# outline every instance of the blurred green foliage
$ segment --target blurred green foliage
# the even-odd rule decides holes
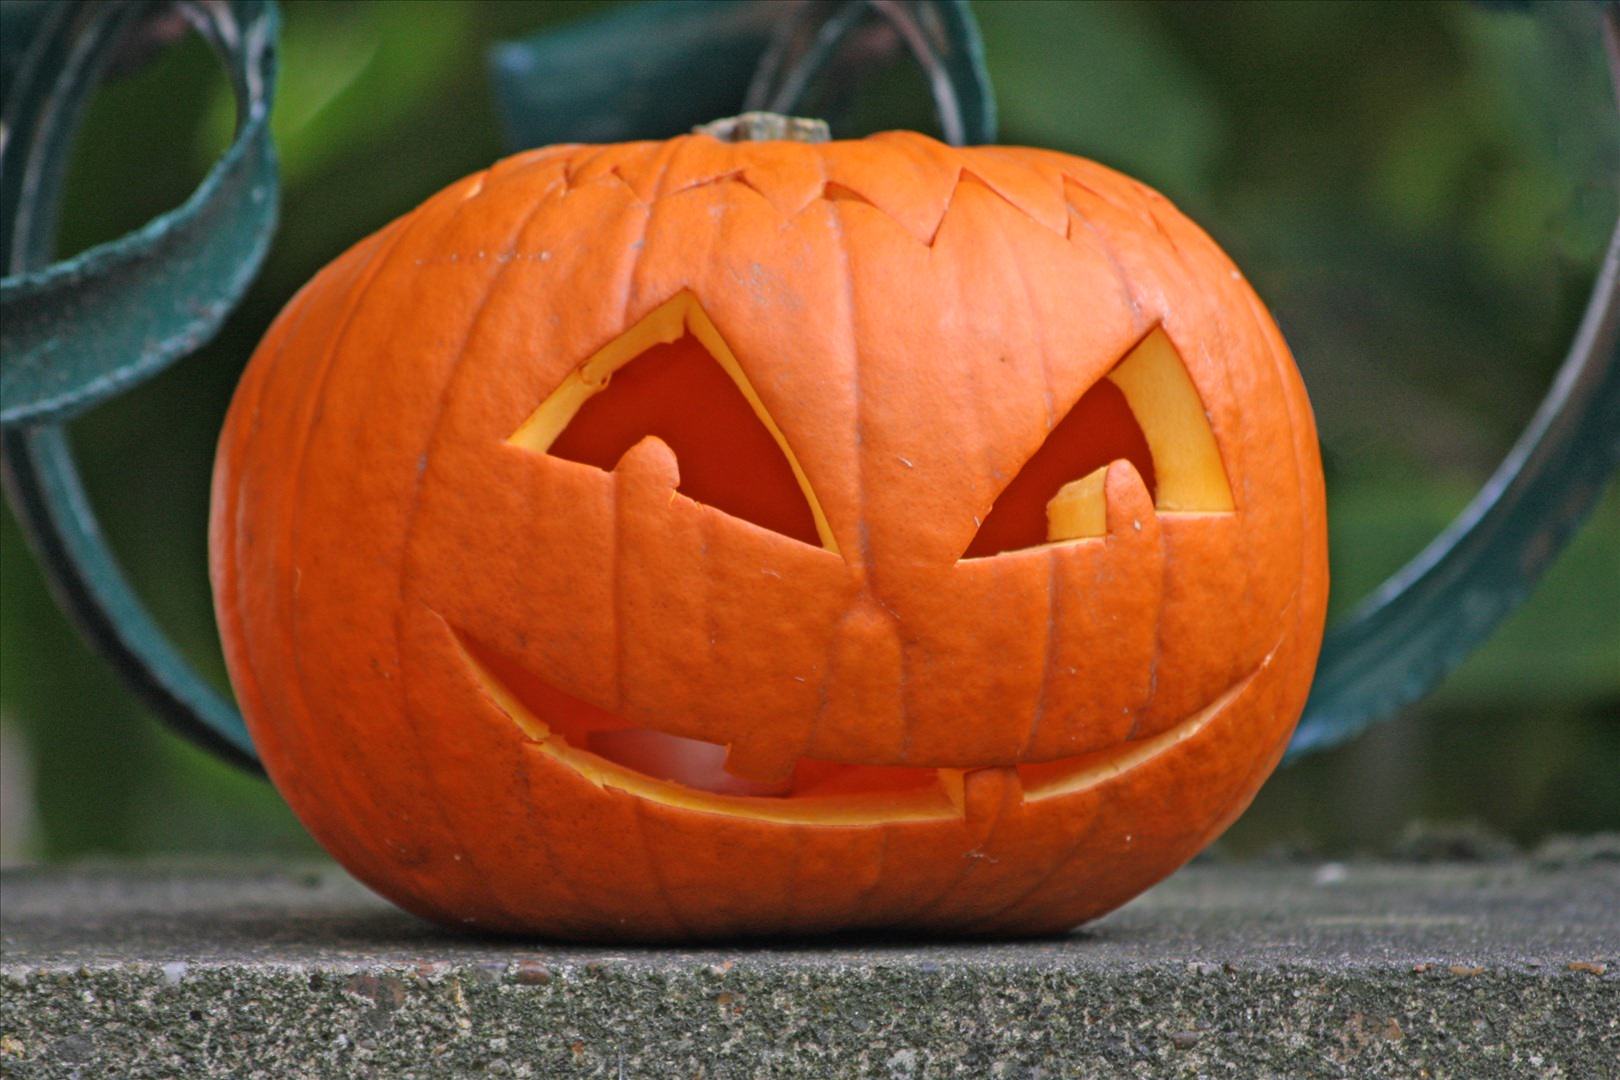
[[[1428,541],[1477,489],[1532,412],[1568,342],[1615,216],[1620,143],[1591,5],[1551,4],[1527,10],[1448,3],[1000,3],[978,5],[1003,118],[1003,139],[1092,155],[1158,186],[1222,241],[1273,307],[1298,356],[1317,407],[1329,472],[1336,611],[1341,612]],[[325,261],[434,191],[503,153],[483,66],[487,45],[606,5],[495,0],[347,3],[288,1],[275,131],[285,170],[283,225],[261,278],[215,343],[158,379],[73,425],[92,496],[142,594],[185,649],[223,683],[206,584],[205,520],[213,441],[240,368],[280,305]],[[1279,773],[1226,842],[1243,851],[1287,840],[1328,850],[1385,842],[1411,818],[1476,818],[1526,841],[1550,832],[1620,827],[1620,499],[1615,492],[1522,612],[1430,700],[1355,744]],[[158,729],[85,648],[54,609],[9,513],[0,527],[0,720],[4,727],[7,857],[60,858],[90,851],[313,850],[270,787],[230,771]],[[63,253],[111,238],[183,200],[229,137],[229,91],[208,50],[191,39],[98,93],[84,127],[65,201]],[[846,134],[929,123],[925,93],[915,73],[899,68],[868,82]]]

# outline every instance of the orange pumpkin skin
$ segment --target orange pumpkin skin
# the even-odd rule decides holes
[[[251,361],[225,423],[215,470],[210,542],[216,606],[232,679],[270,776],[315,837],[355,875],[408,910],[448,923],[577,939],[682,939],[868,927],[971,934],[1058,932],[1116,907],[1182,865],[1240,814],[1279,758],[1305,700],[1321,637],[1327,584],[1322,480],[1311,410],[1290,354],[1259,299],[1216,245],[1158,194],[1097,164],[1058,153],[997,147],[954,149],[909,132],[850,142],[724,144],[702,134],[659,143],[554,147],[519,155],[455,184],[335,260],[288,304]],[[788,536],[687,496],[679,458],[662,441],[641,441],[610,469],[518,443],[527,422],[583,364],[671,303],[724,340],[803,479],[763,499],[815,498],[826,536]],[[1157,508],[1139,468],[1114,464],[1105,475],[1107,535],[964,558],[999,495],[1074,405],[1156,328],[1171,341],[1201,402],[1232,497],[1226,513]],[[604,754],[618,726],[658,745],[727,747],[742,777],[792,777],[790,794],[712,794]],[[761,454],[739,459],[721,483],[778,486]]]

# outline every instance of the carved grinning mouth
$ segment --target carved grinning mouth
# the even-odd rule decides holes
[[[595,785],[684,809],[784,824],[861,825],[969,818],[966,779],[975,770],[838,763],[801,757],[784,783],[764,786],[725,771],[726,746],[634,726],[539,679],[452,629],[452,635],[475,686],[516,726],[532,750],[556,760]],[[1198,711],[1156,735],[1077,756],[1038,763],[989,767],[1016,783],[1026,804],[1079,793],[1139,766],[1196,735],[1238,699],[1276,654],[1274,646],[1254,669]]]

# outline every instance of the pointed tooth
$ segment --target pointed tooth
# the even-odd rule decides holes
[[[1104,485],[1106,498],[1107,532],[1111,538],[1126,539],[1157,535],[1158,525],[1154,504],[1143,479],[1133,464],[1126,459],[1119,459],[1108,465]]]

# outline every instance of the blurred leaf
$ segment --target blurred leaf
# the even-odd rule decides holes
[[[303,185],[336,157],[370,152],[383,139],[404,126],[458,71],[472,49],[470,9],[463,3],[403,3],[374,0],[353,4],[286,3],[278,96],[271,124],[287,188]],[[199,140],[203,146],[214,144],[234,123],[229,93],[217,96]]]

